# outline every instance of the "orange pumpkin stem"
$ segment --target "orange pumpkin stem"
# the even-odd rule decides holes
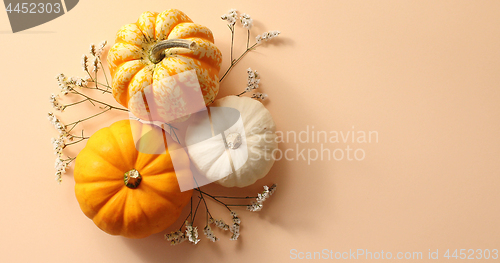
[[[197,44],[193,41],[185,39],[169,39],[167,40],[159,41],[151,48],[150,53],[150,59],[152,63],[156,64],[160,62],[165,56],[165,50],[171,48],[184,48],[192,50],[196,50],[197,48]]]
[[[124,180],[125,186],[127,186],[129,188],[134,189],[138,187],[142,180],[142,177],[139,172],[135,169],[131,169],[124,174]]]

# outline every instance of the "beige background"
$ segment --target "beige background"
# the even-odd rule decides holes
[[[446,249],[500,249],[500,190],[500,106],[500,1],[208,1],[90,1],[82,1],[69,13],[55,20],[24,32],[12,34],[5,11],[0,11],[0,56],[2,145],[1,172],[0,260],[4,262],[199,262],[292,262],[290,250],[307,251],[363,249],[393,253],[421,251],[426,259],[428,251],[439,249],[440,262]],[[245,87],[247,67],[257,69],[262,75],[261,91],[270,94],[266,105],[273,115],[280,131],[303,131],[308,126],[317,131],[378,131],[378,142],[366,143],[339,142],[325,144],[329,149],[362,148],[366,155],[363,161],[334,160],[326,161],[282,160],[276,163],[269,175],[252,186],[241,190],[210,186],[205,190],[217,193],[252,195],[265,184],[277,183],[279,189],[260,213],[254,214],[239,209],[242,220],[241,240],[234,242],[219,233],[223,240],[214,244],[204,239],[198,246],[183,244],[172,248],[163,238],[163,233],[139,240],[110,236],[99,230],[81,212],[75,199],[71,172],[64,176],[61,186],[54,181],[53,156],[49,138],[57,134],[46,119],[49,95],[58,91],[55,76],[62,72],[68,75],[83,75],[80,69],[80,55],[87,52],[89,43],[106,39],[113,43],[114,35],[121,25],[135,21],[143,10],[162,11],[168,8],[177,8],[184,11],[196,22],[210,27],[224,56],[224,69],[228,64],[230,31],[219,17],[232,7],[250,14],[255,20],[253,35],[276,28],[283,33],[278,42],[260,47],[243,59],[221,86],[220,96],[238,93]],[[279,145],[282,150],[293,148],[320,149],[320,143],[296,143],[292,141]],[[104,117],[97,120],[96,127],[108,126],[112,121]],[[211,205],[219,216],[229,218],[215,203]],[[240,45],[244,40],[243,30],[237,37]]]

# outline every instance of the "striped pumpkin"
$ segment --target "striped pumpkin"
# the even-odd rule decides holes
[[[222,60],[222,54],[215,45],[212,31],[204,26],[193,23],[189,16],[178,10],[170,9],[161,13],[151,12],[143,12],[136,23],[124,25],[117,33],[115,44],[109,50],[107,58],[112,78],[113,97],[122,105],[126,107],[138,118],[165,122],[181,119],[189,114],[190,108],[198,95],[198,104],[208,105],[214,101],[219,89],[219,79],[218,75]]]

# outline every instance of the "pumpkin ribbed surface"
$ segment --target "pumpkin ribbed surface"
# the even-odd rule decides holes
[[[151,12],[145,12],[141,15],[136,23],[124,25],[118,32],[115,43],[108,52],[107,58],[113,81],[112,86],[114,98],[122,105],[130,109],[133,114],[142,119],[150,119],[166,122],[186,116],[186,106],[193,92],[201,94],[206,105],[213,102],[219,90],[219,80],[218,75],[222,61],[222,54],[215,45],[212,32],[207,27],[193,23],[191,19],[181,11],[174,9],[170,9],[161,13]],[[158,42],[170,39],[179,39],[190,40],[196,43],[197,48],[193,50],[182,48],[170,48],[164,51],[165,57],[158,63],[154,63],[150,57],[150,51]],[[192,85],[192,80],[170,77],[192,70],[195,74],[196,85]],[[143,100],[147,97],[147,106]]]
[[[86,216],[93,220],[98,227],[109,234],[135,238],[142,238],[161,231],[165,229],[177,220],[183,208],[190,200],[193,191],[180,192],[177,177],[193,177],[189,167],[189,159],[185,151],[166,134],[161,129],[133,120],[122,120],[98,131],[90,138],[85,147],[77,156],[74,173],[75,183],[75,194],[82,210]],[[125,176],[129,176],[129,186],[124,181]],[[175,172],[172,161],[174,157],[176,166]],[[164,150],[166,142],[168,149]]]

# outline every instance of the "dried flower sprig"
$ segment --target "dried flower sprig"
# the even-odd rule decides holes
[[[241,24],[247,31],[247,38],[246,49],[237,59],[233,59],[234,40],[235,30],[235,26],[238,15],[236,9],[231,9],[228,13],[221,16],[221,19],[228,22],[228,26],[231,32],[230,64],[230,65],[219,81],[221,83],[230,71],[248,52],[252,50],[258,45],[265,41],[267,41],[277,37],[280,33],[280,31],[272,31],[264,33],[261,35],[257,36],[256,41],[253,45],[250,46],[250,30],[253,24],[253,20],[250,15],[244,13],[240,16],[239,20]]]
[[[185,233],[185,232],[179,230],[179,231],[172,232],[168,234],[165,234],[165,239],[166,239],[171,242],[171,245],[176,245],[181,243],[187,240]]]
[[[203,191],[199,188],[194,189],[199,195],[199,200],[193,211],[193,204],[191,201],[191,211],[188,215],[185,221],[178,230],[165,235],[165,238],[170,241],[172,245],[176,245],[182,242],[184,237],[190,240],[191,243],[196,244],[200,241],[198,238],[197,229],[192,225],[195,219],[199,207],[202,202],[204,203],[207,218],[205,227],[203,231],[205,236],[211,241],[215,242],[219,240],[215,235],[210,225],[213,225],[223,231],[229,231],[231,234],[230,240],[237,240],[240,235],[241,220],[237,213],[229,207],[238,207],[243,206],[248,208],[250,206],[254,203],[258,203],[260,208],[253,211],[260,211],[262,208],[262,202],[269,198],[270,195],[275,192],[276,188],[275,183],[270,187],[264,186],[264,191],[256,196],[236,197],[238,196],[215,196]],[[225,223],[223,219],[214,219],[210,213],[208,207],[205,196],[224,206],[230,212],[232,223],[231,225]],[[249,205],[245,204],[227,204],[220,199],[257,199],[257,202],[253,202]],[[182,226],[186,226],[185,236],[182,236]]]
[[[252,94],[251,98],[262,100],[265,100],[268,96],[268,95],[264,93],[260,93],[258,92],[253,94]]]
[[[236,25],[237,17],[237,10],[235,9],[230,9],[227,14],[222,15],[221,18],[223,20],[227,21],[228,25],[228,26],[230,29],[234,29],[235,23]]]
[[[247,206],[247,210],[254,212],[259,211],[261,210],[263,206],[263,202],[269,198],[276,190],[277,185],[275,184],[274,183],[271,187],[265,186],[264,187],[264,191],[261,193],[259,193],[256,199],[257,200],[251,203],[251,204]]]
[[[65,125],[51,112],[49,112],[47,116],[49,121],[60,134],[67,134],[66,125]]]
[[[237,216],[236,212],[232,211],[231,210],[231,214],[233,223],[230,229],[232,235],[230,239],[231,240],[237,240],[239,236],[240,226],[241,221],[239,217]]]
[[[251,68],[248,68],[247,71],[248,76],[247,81],[247,86],[244,91],[237,95],[237,96],[241,96],[242,95],[258,88],[260,83],[260,76],[256,70],[252,70]],[[258,93],[254,93],[251,98],[263,100],[267,98],[268,94]]]
[[[76,159],[77,158],[73,158],[69,157],[65,159],[61,159],[61,158],[59,155],[56,159],[55,165],[56,173],[55,172],[56,177],[57,178],[55,178],[58,183],[61,183],[62,179],[62,173],[63,175],[66,171],[67,167],[70,163]]]
[[[247,92],[258,88],[259,86],[260,80],[260,76],[256,70],[255,71],[250,68],[247,69],[248,79],[247,88],[244,90]]]
[[[215,235],[213,231],[209,225],[206,225],[204,229],[204,234],[210,241],[215,242],[219,240]]]
[[[263,42],[268,41],[279,36],[281,32],[279,31],[268,31],[270,32],[266,32],[261,35],[258,35],[256,38],[256,43],[259,44]]]
[[[231,32],[231,41],[233,44],[234,40],[234,33],[235,33],[234,29],[237,19],[237,11],[236,9],[232,9],[228,11],[228,13],[221,16],[221,19],[227,21],[228,25],[227,25]],[[231,59],[232,62],[233,60],[233,47],[231,47],[230,55]]]
[[[281,31],[272,31],[266,32],[256,37],[256,42],[250,47],[250,30],[253,25],[253,20],[250,15],[244,13],[238,18],[243,28],[247,29],[247,35],[246,50],[241,54],[239,58],[233,60],[234,38],[235,32],[234,28],[236,23],[236,19],[238,16],[236,9],[231,9],[228,13],[221,16],[222,20],[226,20],[228,22],[228,26],[231,32],[231,41],[230,58],[231,63],[229,67],[219,81],[222,82],[223,80],[230,71],[242,58],[246,54],[257,46],[263,42],[268,41],[279,36]],[[258,73],[250,68],[247,70],[248,76],[248,81],[247,86],[244,91],[236,96],[240,96],[253,90],[259,87],[260,79]],[[266,99],[268,95],[261,93],[254,93],[251,98],[262,100]]]
[[[214,222],[214,223],[219,229],[227,231],[228,229],[229,231],[229,225],[225,223],[222,219],[216,219]]]
[[[88,67],[87,62],[88,64],[88,59],[87,55],[83,54],[85,55],[82,55],[82,59],[81,62],[83,71],[89,72],[88,71]]]
[[[253,20],[250,16],[249,14],[243,13],[240,17],[240,21],[243,27],[249,30],[250,30],[253,25]]]
[[[247,206],[247,210],[254,212],[260,211],[261,210],[263,206],[262,203],[256,202],[252,202],[251,204]]]
[[[106,76],[106,84],[97,82],[97,73],[100,69],[104,70],[101,60],[101,56],[107,42],[103,41],[97,48],[94,44],[90,44],[89,52],[92,57],[92,68],[93,76],[88,69],[89,55],[83,55],[81,61],[83,70],[89,75],[86,79],[79,77],[67,77],[61,73],[56,78],[60,90],[60,94],[52,94],[50,97],[50,105],[57,111],[62,112],[69,107],[83,103],[88,102],[94,106],[98,106],[102,110],[94,115],[66,124],[65,124],[51,112],[48,113],[48,118],[50,122],[59,133],[59,137],[51,139],[56,159],[55,167],[56,171],[56,181],[61,182],[63,174],[67,168],[75,159],[74,157],[63,157],[63,151],[66,147],[88,139],[89,137],[84,135],[83,129],[80,135],[72,133],[78,124],[91,119],[111,110],[129,111],[127,109],[115,106],[109,104],[94,98],[84,93],[83,89],[97,90],[105,94],[111,94],[110,87]],[[82,99],[69,104],[62,104],[60,95],[65,96],[71,95],[81,97]],[[105,77],[107,72],[103,72]]]
[[[59,100],[58,102],[59,97],[60,96],[52,94],[50,97],[50,102],[53,108],[59,111],[63,111],[65,108],[60,104]]]
[[[193,227],[191,222],[187,221],[185,222],[186,228],[186,236],[189,242],[193,243],[195,245],[201,240],[199,239],[198,238],[198,232],[197,227]]]

